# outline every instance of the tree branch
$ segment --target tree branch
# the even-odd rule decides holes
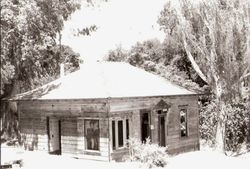
[[[207,83],[208,83],[207,77],[205,76],[198,65],[194,59],[194,58],[191,53],[188,49],[186,39],[185,41],[185,36],[183,32],[183,40],[184,48],[186,52],[188,58],[191,63],[192,66],[196,72],[201,78],[201,79]]]

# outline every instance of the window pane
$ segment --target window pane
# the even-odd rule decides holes
[[[87,145],[87,149],[90,150],[99,150],[99,136],[100,138],[99,129],[99,121],[97,120],[85,120],[85,134]]]
[[[129,139],[129,121],[130,120],[126,119],[126,139]]]
[[[187,136],[187,113],[186,109],[182,109],[180,112],[180,123],[181,137],[183,137]]]
[[[123,121],[118,121],[118,143],[119,147],[120,147],[124,145],[123,142]]]
[[[113,148],[114,150],[116,146],[116,142],[115,139],[116,141],[115,130],[115,121],[112,121],[112,142]]]

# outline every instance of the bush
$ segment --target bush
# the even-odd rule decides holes
[[[135,139],[131,139],[127,142],[129,142],[130,152],[130,159],[133,161],[139,161],[145,164],[150,168],[155,167],[164,167],[167,163],[167,158],[168,156],[166,152],[167,148],[168,147],[160,147],[159,145],[150,143],[150,139],[147,139],[145,143],[141,143],[141,142]]]
[[[217,107],[215,103],[213,101],[208,104],[204,105],[201,109],[200,116],[200,135],[201,139],[205,140],[205,141],[208,145],[213,147],[215,144],[216,127],[217,123]]]
[[[249,109],[246,108],[245,104],[235,104],[231,105],[227,105],[226,108],[227,115],[226,124],[226,130],[225,143],[225,147],[226,151],[238,152],[241,148],[243,144],[247,142],[248,131],[249,115]]]
[[[225,150],[237,153],[241,150],[242,145],[246,144],[247,142],[248,133],[249,129],[248,130],[249,118],[250,114],[249,109],[247,105],[247,103],[232,103],[226,105],[224,110],[226,115],[225,122]],[[216,103],[212,100],[210,103],[206,105],[201,109],[200,116],[200,134],[201,138],[205,140],[208,145],[213,146],[215,145],[216,128],[218,120],[217,115],[217,111],[218,111]]]

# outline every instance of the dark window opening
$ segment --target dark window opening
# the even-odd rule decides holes
[[[123,142],[123,121],[119,120],[121,121],[118,121],[118,146],[121,147],[124,145]]]
[[[126,119],[126,138],[128,141],[129,137],[129,121],[130,120]]]
[[[115,127],[115,121],[112,121],[112,145],[114,150],[116,147],[116,139],[115,130],[116,132]]]

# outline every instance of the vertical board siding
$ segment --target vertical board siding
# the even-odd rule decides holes
[[[25,113],[21,113],[20,118],[18,119],[20,119],[19,123],[20,129],[23,145],[26,150],[40,150],[47,151],[48,149],[48,139],[46,129],[46,121],[41,115],[40,117],[38,116],[32,117],[32,113],[27,116],[26,117]]]
[[[165,134],[166,138],[165,138],[167,146],[168,146],[169,152],[173,153],[177,153],[190,150],[191,151],[195,149],[196,151],[199,144],[199,129],[198,131],[199,114],[197,102],[198,102],[198,96],[171,96],[169,97],[160,97],[144,98],[130,99],[132,98],[126,99],[118,99],[111,101],[111,106],[110,110],[114,112],[120,112],[132,110],[133,111],[132,120],[131,119],[133,128],[131,130],[131,137],[136,138],[140,140],[141,136],[140,115],[140,110],[147,109],[151,112],[151,136],[152,142],[158,144],[158,117],[157,112],[154,111],[154,106],[163,99],[166,103],[171,105],[171,106],[166,116],[165,130]],[[179,106],[183,106],[184,104],[187,108],[188,137],[184,138],[180,137],[180,121],[179,110],[180,112]]]
[[[48,140],[46,122],[46,117],[54,117],[61,121],[61,145],[62,153],[65,154],[79,155],[84,158],[91,158],[108,160],[110,155],[112,159],[120,159],[128,153],[128,150],[112,151],[112,138],[111,123],[112,119],[120,118],[122,120],[129,119],[129,137],[141,140],[141,118],[140,111],[144,109],[151,112],[150,128],[152,142],[158,144],[158,115],[156,111],[154,111],[154,106],[162,100],[171,106],[166,116],[165,128],[166,136],[165,140],[170,153],[177,153],[187,151],[197,150],[199,146],[198,119],[199,117],[197,101],[197,96],[167,96],[165,97],[124,98],[111,98],[107,105],[107,100],[103,99],[78,100],[36,101],[21,101],[19,105],[20,115],[20,128],[23,137],[26,137],[27,146],[33,146],[33,149],[36,149],[48,151]],[[84,128],[84,119],[99,119],[100,135],[100,149],[97,153],[93,153],[86,151]],[[184,105],[187,107],[188,137],[182,139],[180,135],[179,106]]]
[[[62,154],[64,153],[68,153],[75,154],[77,150],[78,137],[77,128],[77,119],[75,118],[63,118],[61,121],[61,144]]]
[[[131,121],[132,122],[131,127],[132,125],[131,130],[131,138],[138,138],[140,141],[141,135],[141,124],[140,119],[141,121],[140,116],[140,111],[138,110],[134,110],[133,113]]]

